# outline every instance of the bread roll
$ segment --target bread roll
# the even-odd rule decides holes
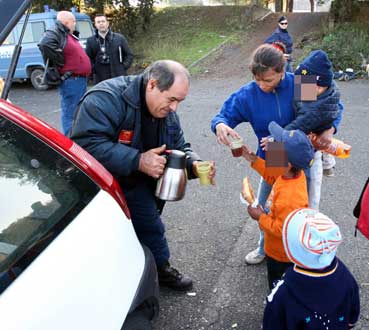
[[[254,193],[249,181],[248,177],[247,176],[243,179],[242,188],[242,192],[241,192],[244,199],[251,205],[254,203],[255,199]]]

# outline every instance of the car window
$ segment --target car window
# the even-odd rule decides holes
[[[43,250],[76,216],[91,200],[99,190],[98,186],[88,177],[70,162],[46,144],[14,124],[0,117],[0,238],[0,294]]]
[[[38,22],[29,22],[27,25],[23,38],[22,43],[26,43],[39,42],[41,39],[45,31],[45,23],[42,21]],[[23,27],[23,23],[21,23],[17,25],[18,35],[20,35]]]
[[[81,20],[77,20],[77,24],[76,28],[80,33],[79,38],[82,39],[86,39],[92,35],[93,33],[92,27],[90,22],[86,20],[86,21]]]

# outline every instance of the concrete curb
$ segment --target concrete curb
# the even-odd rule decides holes
[[[217,46],[212,49],[206,54],[199,59],[195,61],[188,66],[188,69],[190,69],[195,66],[213,53],[220,49],[220,48],[231,40],[231,39],[240,32],[235,33],[237,34],[233,34]],[[270,11],[268,12],[262,16],[257,18],[247,27],[245,31],[247,31],[255,25],[255,22],[258,22],[263,20],[271,14],[274,12]]]

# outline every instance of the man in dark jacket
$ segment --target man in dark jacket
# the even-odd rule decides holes
[[[86,51],[92,63],[94,76],[94,81],[97,83],[107,79],[122,75],[126,75],[128,69],[131,65],[133,60],[133,55],[128,45],[126,38],[121,34],[113,32],[109,28],[109,23],[104,15],[97,15],[94,21],[96,29],[96,33],[87,39]]]
[[[91,66],[90,61],[84,50],[80,44],[75,29],[76,21],[74,16],[71,12],[65,11],[60,11],[57,16],[57,20],[54,27],[46,31],[44,36],[38,45],[45,61],[49,67],[56,67],[60,75],[61,81],[59,88],[61,99],[61,113],[62,129],[64,134],[68,135],[77,105],[80,99],[86,91],[87,83],[87,78],[91,73]]]
[[[183,132],[176,111],[179,103],[185,99],[189,88],[189,75],[187,70],[177,62],[171,61],[157,61],[147,68],[141,76],[122,76],[103,81],[86,93],[76,114],[71,133],[71,138],[88,151],[106,167],[115,177],[119,182],[124,192],[131,213],[133,226],[140,241],[149,247],[155,258],[158,270],[159,283],[176,290],[186,290],[192,288],[192,280],[182,275],[169,264],[169,249],[165,234],[165,228],[161,218],[161,211],[163,207],[163,202],[157,200],[154,195],[157,179],[163,174],[166,160],[162,155],[166,149],[175,149],[184,151],[186,155],[186,166],[188,179],[198,178],[197,169],[199,158],[192,150],[190,144],[185,141]],[[214,162],[212,162],[209,178],[212,180],[215,174]]]

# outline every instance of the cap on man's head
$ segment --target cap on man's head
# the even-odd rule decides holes
[[[317,76],[317,86],[328,87],[332,84],[333,77],[332,64],[327,55],[324,51],[320,50],[315,50],[310,53],[295,70],[295,75],[312,75]]]
[[[287,19],[287,17],[283,15],[279,17],[278,22],[279,23],[283,21],[286,21]]]
[[[304,169],[309,167],[312,165],[314,157],[314,149],[311,143],[306,134],[299,130],[290,130],[292,131],[285,130],[275,122],[271,121],[268,126],[269,131],[277,142],[284,142],[284,147],[287,153],[287,157],[291,165],[299,169]]]
[[[321,269],[330,265],[335,257],[338,247],[342,241],[342,238],[339,227],[329,218],[315,209],[303,208],[291,212],[285,219],[282,231],[282,237],[285,251],[288,258],[294,263],[302,268],[313,269]]]

